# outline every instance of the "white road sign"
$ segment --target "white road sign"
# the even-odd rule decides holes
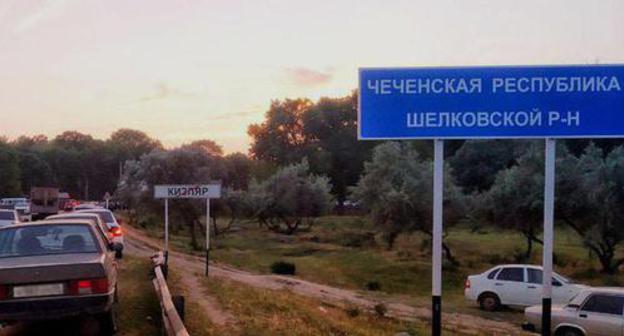
[[[158,199],[176,199],[183,198],[188,199],[190,198],[199,199],[220,198],[221,194],[221,184],[208,184],[204,185],[154,185],[154,197]]]

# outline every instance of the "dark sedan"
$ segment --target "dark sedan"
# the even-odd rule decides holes
[[[88,315],[97,317],[104,333],[112,333],[116,330],[114,314],[117,284],[117,263],[115,259],[115,250],[119,247],[108,242],[100,228],[91,221],[85,220],[60,219],[16,225],[0,229],[0,322],[8,322],[51,319]]]

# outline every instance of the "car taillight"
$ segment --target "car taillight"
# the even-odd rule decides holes
[[[115,227],[110,230],[111,234],[112,232],[113,237],[118,237],[122,235],[122,231],[120,227]]]
[[[471,287],[471,283],[469,279],[468,278],[465,282],[464,287],[464,289],[469,289]]]
[[[0,300],[4,300],[8,298],[8,287],[5,285],[0,285]]]
[[[108,291],[108,278],[101,278],[99,279],[75,280],[70,281],[69,286],[69,294],[74,295],[96,294],[107,293]]]

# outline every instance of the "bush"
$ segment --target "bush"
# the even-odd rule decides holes
[[[357,307],[349,307],[346,309],[346,313],[349,317],[354,318],[360,315],[360,309]]]
[[[366,289],[370,291],[377,291],[381,290],[381,284],[377,281],[370,281],[366,283]]]
[[[384,317],[386,314],[388,310],[386,305],[382,303],[381,303],[374,305],[374,310],[378,317]]]
[[[296,265],[290,262],[278,261],[279,262],[274,262],[271,266],[271,272],[275,274],[288,275],[295,275],[296,273]]]

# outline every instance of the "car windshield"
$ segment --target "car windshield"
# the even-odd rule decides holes
[[[58,254],[77,253],[98,253],[99,249],[95,242],[94,236],[88,225],[74,224],[62,224],[56,225],[46,224],[44,225],[38,225],[17,227],[0,230],[0,258]]]
[[[0,220],[14,220],[15,218],[14,213],[11,211],[0,211]]]

